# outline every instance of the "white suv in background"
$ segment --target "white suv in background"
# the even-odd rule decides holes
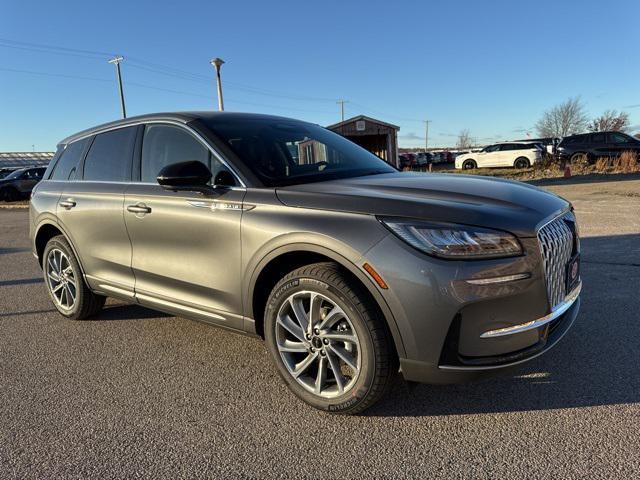
[[[529,167],[542,158],[541,148],[534,144],[526,143],[507,142],[488,146],[479,151],[471,152],[460,155],[455,159],[455,168],[460,169],[467,170],[486,167],[506,167],[525,168]]]

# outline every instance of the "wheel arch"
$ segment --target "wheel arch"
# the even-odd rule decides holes
[[[42,268],[44,250],[49,240],[55,236],[62,235],[69,244],[79,265],[84,275],[84,268],[80,257],[74,245],[69,236],[60,225],[61,224],[49,221],[45,221],[38,225],[34,238],[34,245],[39,265]]]
[[[301,266],[319,262],[328,261],[335,262],[355,281],[363,287],[385,320],[393,339],[397,354],[401,357],[405,355],[405,349],[394,317],[388,305],[380,292],[369,277],[352,262],[341,255],[325,247],[312,244],[290,244],[273,250],[262,259],[254,270],[249,283],[246,299],[246,312],[253,321],[256,334],[264,338],[264,313],[268,297],[276,283],[287,273]]]

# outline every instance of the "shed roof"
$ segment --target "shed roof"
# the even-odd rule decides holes
[[[350,118],[338,123],[327,126],[326,128],[331,129],[338,128],[351,123],[355,123],[356,121],[363,120],[395,129],[396,130],[400,130],[399,126],[385,122],[363,115],[359,115],[354,117]]]

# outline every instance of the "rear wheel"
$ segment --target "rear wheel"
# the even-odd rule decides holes
[[[102,308],[106,300],[105,296],[97,295],[90,291],[84,280],[79,264],[66,238],[60,235],[50,239],[45,248],[43,255],[43,270],[45,285],[53,303],[59,313],[68,318],[79,320],[84,320],[98,313]]]
[[[288,274],[272,290],[265,313],[265,340],[279,373],[289,388],[301,399],[315,408],[336,413],[353,414],[361,412],[375,403],[383,396],[397,375],[398,365],[390,334],[380,313],[362,287],[344,274],[338,265],[331,263],[319,263],[300,268]]]
[[[521,169],[525,168],[529,168],[530,164],[528,158],[524,157],[520,157],[515,160],[514,165],[515,168]]]
[[[467,170],[476,169],[477,167],[477,163],[473,160],[469,159],[464,161],[462,166],[463,170]]]

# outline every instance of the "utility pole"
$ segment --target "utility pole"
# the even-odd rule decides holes
[[[126,110],[123,89],[121,74],[120,63],[124,60],[122,56],[116,56],[107,62],[115,65],[116,69],[116,73],[118,84],[120,99],[122,115],[123,118],[126,118]]]
[[[344,120],[344,104],[346,103],[350,103],[346,100],[342,99],[335,102],[338,104],[340,104],[341,108],[341,122],[345,121]]]
[[[215,67],[216,72],[217,84],[218,106],[218,111],[224,111],[224,107],[222,91],[221,79],[220,70],[221,67],[225,62],[221,59],[217,57],[210,61],[210,64]]]
[[[430,120],[425,120],[423,121],[425,124],[425,153],[427,152],[428,146],[429,123],[433,122]]]

